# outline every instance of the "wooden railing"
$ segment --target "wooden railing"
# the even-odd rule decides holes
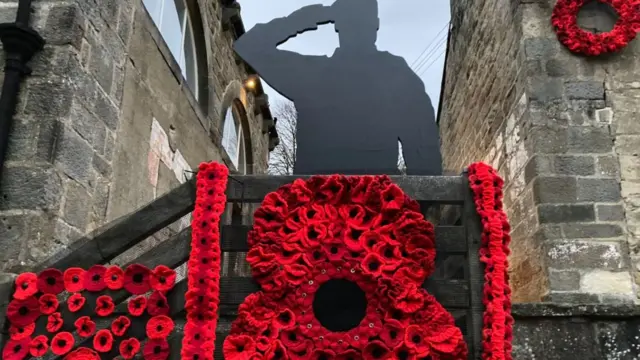
[[[437,249],[436,272],[424,285],[453,315],[466,338],[470,349],[470,359],[479,359],[482,331],[482,296],[483,270],[479,261],[480,224],[465,176],[422,177],[418,176],[391,177],[409,196],[423,204],[423,210],[434,205],[449,205],[461,207],[462,224],[458,226],[436,226],[436,245]],[[192,179],[134,212],[120,218],[75,241],[65,250],[53,256],[32,270],[37,271],[51,267],[63,270],[72,267],[88,268],[93,265],[107,263],[160,230],[192,212],[195,201],[195,185]],[[220,316],[215,358],[222,359],[222,342],[229,330],[238,306],[249,294],[260,289],[245,272],[237,273],[232,270],[221,278],[221,293]],[[261,202],[266,194],[296,179],[292,176],[231,176],[227,190],[228,202],[245,206]],[[186,228],[156,246],[147,249],[128,263],[139,263],[152,268],[161,264],[174,268],[186,263],[190,250],[191,228]],[[245,219],[231,219],[229,215],[221,230],[221,245],[224,257],[243,260],[247,247],[246,239],[250,226]],[[172,316],[178,324],[184,321],[184,296],[187,285],[183,278],[167,296]],[[182,334],[178,325],[170,341],[173,359],[179,359]],[[123,290],[112,295],[120,310],[126,311],[126,300],[128,296]],[[90,338],[75,346],[90,346]],[[133,334],[144,341],[144,333]],[[114,358],[118,353],[113,353],[104,358]],[[62,357],[50,356],[45,359],[61,359]]]

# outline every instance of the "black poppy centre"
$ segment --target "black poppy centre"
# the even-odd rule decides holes
[[[366,310],[367,304],[365,292],[355,283],[351,281],[343,279],[333,279],[326,282],[320,286],[314,298],[313,307],[314,314],[322,326],[331,331],[336,332],[341,332],[350,330],[358,326],[366,314]]]

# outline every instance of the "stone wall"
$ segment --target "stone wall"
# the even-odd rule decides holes
[[[230,164],[228,156],[221,147],[222,120],[228,106],[234,101],[244,106],[247,116],[244,124],[250,145],[251,171],[258,173],[267,171],[268,139],[263,129],[262,116],[254,110],[255,97],[244,90],[242,83],[248,76],[243,64],[236,62],[231,46],[236,35],[233,27],[222,27],[222,6],[220,1],[187,1],[191,17],[199,22],[203,31],[195,36],[203,45],[203,95],[198,102],[185,82],[177,63],[140,0],[83,0],[79,1],[34,1],[32,25],[47,41],[45,48],[32,62],[34,72],[23,84],[0,190],[0,271],[15,272],[41,261],[73,240],[107,222],[132,211],[175,187],[190,176],[189,171],[203,161],[219,161]],[[139,249],[165,239],[189,223],[186,217],[140,245]],[[14,22],[17,4],[15,0],[0,2],[1,21]]]
[[[497,168],[506,181],[505,202],[512,227],[511,275],[515,302],[528,301],[630,303],[636,300],[636,283],[632,277],[638,277],[638,222],[640,163],[638,152],[640,129],[637,121],[640,84],[640,41],[636,40],[619,54],[595,58],[580,57],[570,52],[559,43],[549,21],[555,0],[509,2],[494,0],[482,3],[496,14],[516,9],[519,24],[488,35],[477,34],[470,29],[482,28],[482,23],[495,20],[479,11],[466,11],[462,27],[456,28],[454,19],[453,38],[467,45],[453,45],[449,51],[446,82],[441,122],[445,163],[457,168],[474,161],[485,161]],[[511,66],[517,66],[516,93],[519,100],[514,108],[512,98],[502,95],[495,84],[505,82],[507,78],[500,75],[478,84],[472,81],[473,76],[483,78],[490,68],[478,49],[499,49],[499,56],[508,59],[510,64],[500,73],[511,74]],[[585,8],[580,17],[582,27],[604,31],[613,24],[609,13],[597,8]],[[512,109],[504,118],[484,115],[486,110],[467,111],[470,103]],[[506,33],[517,32],[517,56],[502,47]],[[472,146],[447,143],[447,139],[463,139],[471,136],[480,138]],[[466,84],[457,76],[473,65],[476,70]],[[468,47],[472,53],[462,53],[457,49]],[[462,5],[456,1],[451,8],[457,11]],[[480,41],[482,45],[472,46],[474,41]]]

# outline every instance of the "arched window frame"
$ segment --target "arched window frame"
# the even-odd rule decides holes
[[[201,75],[201,69],[196,38],[196,32],[194,28],[193,19],[186,0],[143,0],[144,5],[156,25],[169,49],[180,68],[183,76],[195,99],[201,101],[202,94],[200,81]],[[175,23],[171,24],[171,19],[175,21],[177,17],[179,24],[179,44],[171,38],[177,27]],[[176,14],[173,18],[171,14]]]
[[[242,119],[242,114],[236,103],[234,101],[226,110],[222,126],[222,147],[226,152],[237,171],[241,174],[247,174],[247,143],[245,139],[245,131]]]

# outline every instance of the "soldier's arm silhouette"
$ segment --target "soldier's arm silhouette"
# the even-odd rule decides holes
[[[326,56],[308,56],[289,51],[277,49],[278,46],[293,37],[304,32],[317,29],[318,25],[331,23],[331,8],[318,4],[303,7],[286,17],[275,19],[266,24],[257,24],[237,40],[234,45],[235,51],[272,87],[290,100],[294,100],[295,94],[310,85],[305,83],[306,73],[313,71],[320,59],[326,59]]]
[[[403,102],[400,106],[412,109],[406,113],[402,112],[400,118],[396,120],[400,123],[398,136],[401,142],[408,175],[422,175],[433,176],[442,175],[442,157],[440,147],[439,129],[436,123],[434,108],[430,98],[424,89],[424,83],[411,69],[403,58],[400,58],[405,68],[403,83],[407,86]],[[412,114],[420,119],[410,118],[405,114]]]

